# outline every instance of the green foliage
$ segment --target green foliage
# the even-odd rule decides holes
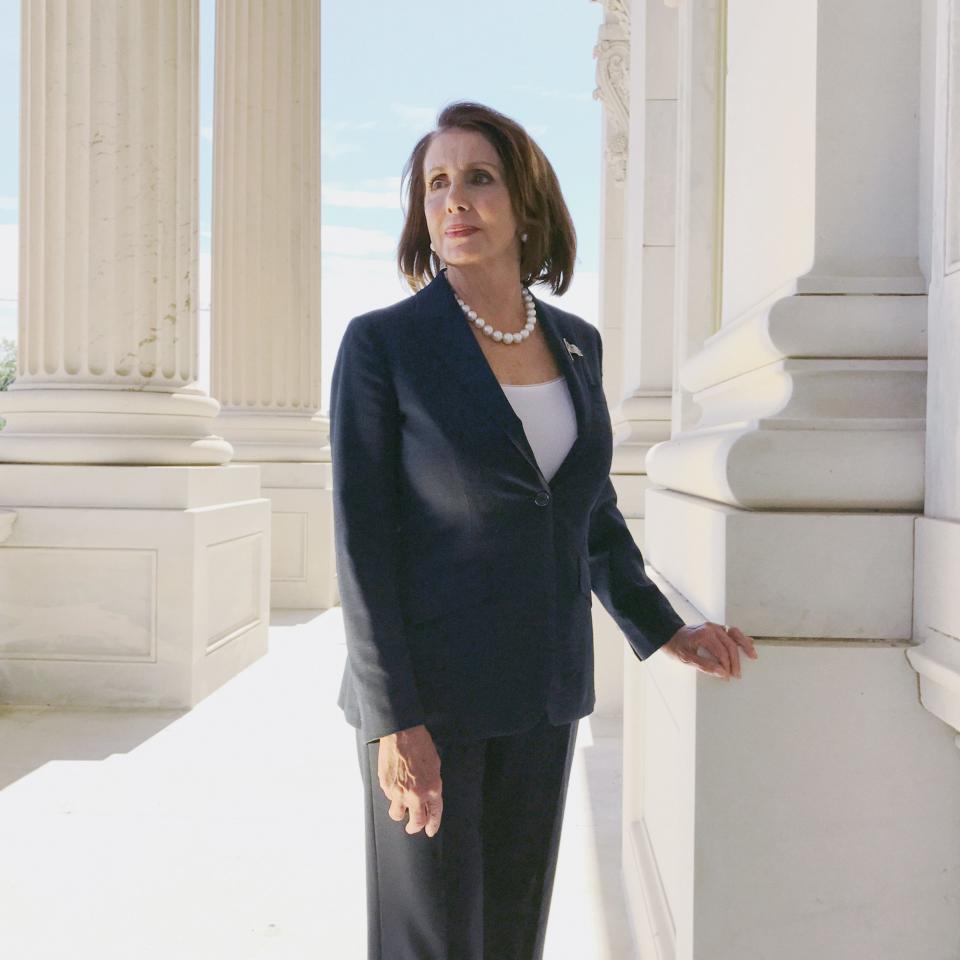
[[[16,375],[17,355],[16,344],[14,340],[5,339],[0,339],[0,390],[6,390],[13,381]]]
[[[17,359],[16,344],[13,340],[2,338],[0,342],[0,390],[6,390],[13,381],[16,374]],[[5,426],[5,420],[0,416],[0,430]]]

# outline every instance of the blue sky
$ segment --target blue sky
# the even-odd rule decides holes
[[[323,362],[325,394],[339,337],[350,316],[396,301],[410,292],[398,280],[392,255],[401,226],[400,172],[416,140],[431,127],[439,109],[452,100],[472,98],[514,117],[532,133],[555,167],[578,232],[578,261],[572,288],[560,303],[595,323],[600,216],[601,106],[591,97],[595,84],[592,51],[602,17],[601,5],[584,0],[487,0],[483,4],[384,0],[327,0],[322,4],[321,101]],[[19,119],[19,0],[0,0],[0,337],[16,338],[16,244]],[[201,244],[201,308],[209,304],[210,181],[213,78],[214,0],[201,0],[200,224]],[[201,369],[205,368],[207,317],[201,309]],[[548,300],[543,287],[534,292]]]

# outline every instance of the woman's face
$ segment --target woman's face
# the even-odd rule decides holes
[[[450,266],[469,266],[504,259],[515,264],[520,260],[520,245],[517,226],[502,165],[494,147],[482,134],[472,130],[452,129],[436,134],[424,157],[425,196],[424,205],[429,234],[436,253]]]

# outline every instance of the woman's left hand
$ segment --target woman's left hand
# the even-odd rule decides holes
[[[739,651],[741,647],[753,660],[758,658],[752,639],[734,626],[727,627],[708,621],[700,624],[683,626],[661,648],[670,655],[684,663],[692,664],[701,670],[728,680],[732,677],[741,678]]]

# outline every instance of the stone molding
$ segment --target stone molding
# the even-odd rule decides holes
[[[705,341],[701,351],[687,359],[679,371],[679,380],[684,389],[695,392],[777,361],[792,357],[817,358],[926,358],[926,296],[881,296],[859,295],[838,296],[792,295],[766,303],[732,323],[726,325]]]
[[[617,474],[646,475],[646,458],[649,451],[654,445],[670,438],[671,430],[671,397],[667,393],[639,392],[623,400],[618,409],[619,417],[613,425],[614,441],[612,472]]]
[[[221,411],[218,426],[230,440],[236,451],[234,459],[239,462],[249,461],[304,462],[330,461],[329,419],[321,414],[308,415],[295,411],[280,412],[242,408],[227,407]]]
[[[719,330],[682,368],[678,377],[700,412],[694,427],[651,449],[646,462],[650,480],[657,485],[747,509],[863,509],[922,510],[924,494],[925,358],[925,296],[799,296],[782,298]]]
[[[907,651],[907,658],[919,677],[921,703],[933,714],[960,732],[960,600],[956,588],[957,573],[960,568],[960,522],[925,516],[916,518],[914,550],[915,557],[913,634],[918,643]],[[960,747],[960,735],[955,741]]]

